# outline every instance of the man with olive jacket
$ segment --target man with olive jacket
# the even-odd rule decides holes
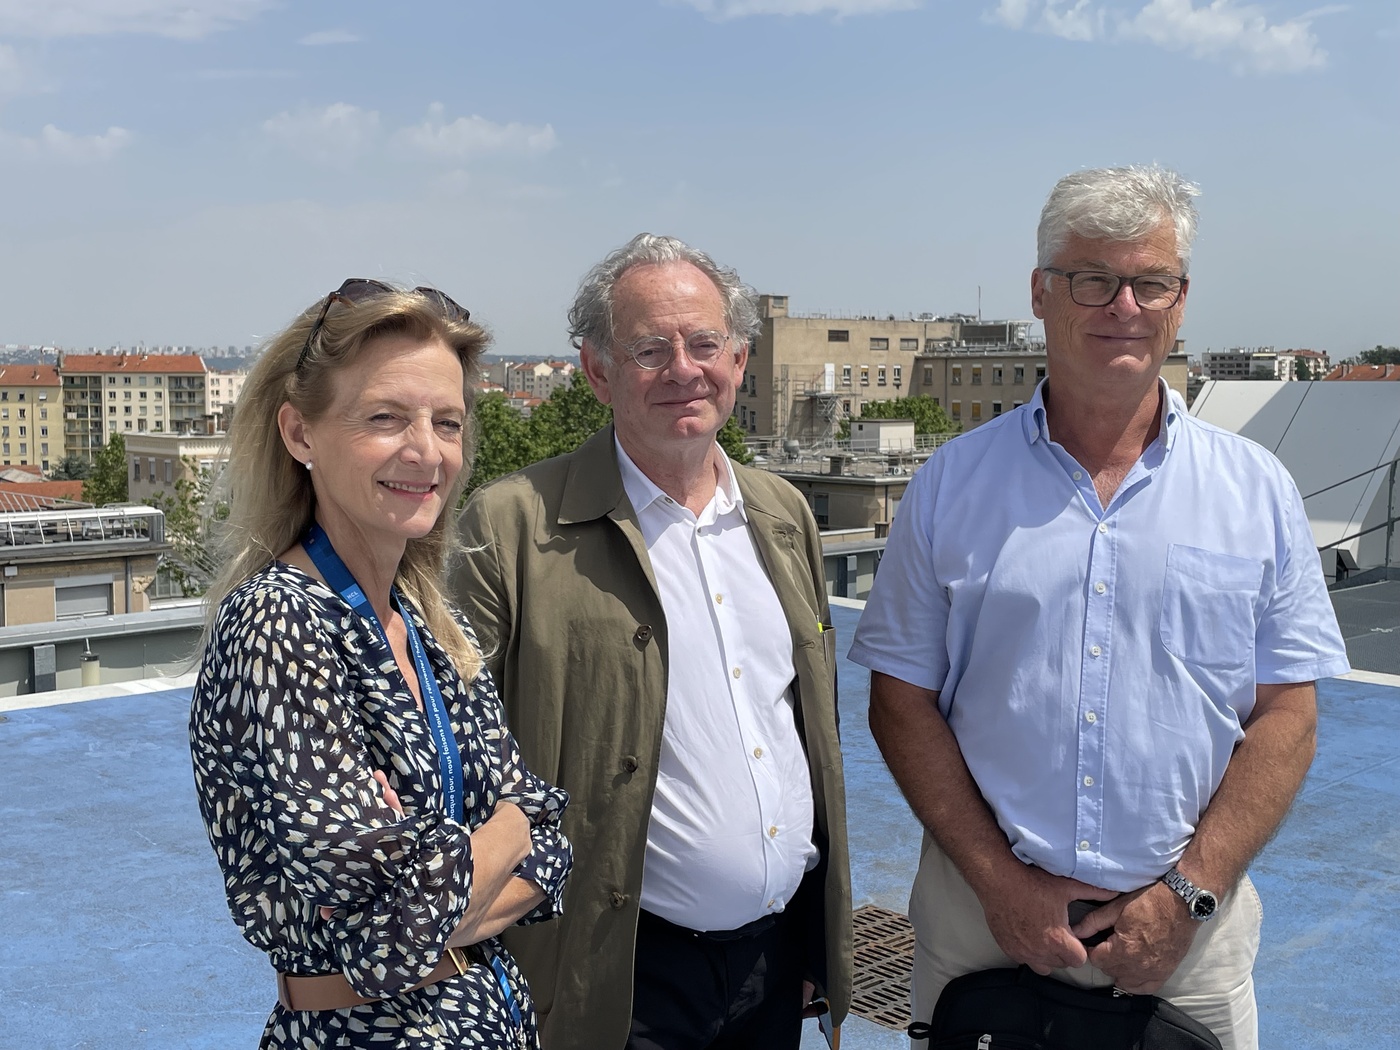
[[[582,1048],[798,1047],[802,1017],[828,1005],[838,1023],[849,1005],[851,968],[850,888],[834,689],[834,651],[817,530],[801,495],[774,475],[733,465],[714,441],[733,405],[757,319],[752,291],[704,254],[674,239],[641,234],[588,272],[570,313],[571,331],[592,389],[613,410],[614,422],[572,453],[530,467],[476,492],[462,516],[470,552],[456,579],[456,592],[479,635],[523,752],[534,770],[571,792],[566,826],[576,857],[561,920],[538,930],[511,930],[510,945],[532,983],[547,1050]]]

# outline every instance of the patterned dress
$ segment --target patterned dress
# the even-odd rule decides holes
[[[445,817],[437,755],[428,725],[381,635],[334,592],[294,567],[275,562],[240,585],[220,604],[191,705],[191,747],[199,803],[225,882],[230,911],[247,941],[266,952],[275,970],[302,975],[343,973],[358,994],[383,1000],[340,1011],[294,1012],[275,1006],[262,1037],[263,1049],[538,1047],[535,1016],[525,979],[496,938],[482,943],[503,962],[524,1026],[514,1024],[496,972],[484,962],[418,991],[405,991],[432,971],[470,902],[473,870],[470,828],[484,824],[501,798],[517,803],[531,821],[532,851],[516,872],[543,888],[547,900],[521,922],[541,921],[558,915],[572,851],[558,825],[568,795],[525,770],[487,671],[465,683],[420,618],[408,605],[435,673],[462,757],[465,825]],[[373,771],[384,770],[406,813],[402,820],[384,804]],[[337,909],[329,921],[319,917],[322,905]]]

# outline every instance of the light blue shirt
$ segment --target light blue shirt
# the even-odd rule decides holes
[[[849,657],[858,664],[939,693],[939,703],[973,776],[1017,856],[1050,872],[1121,892],[1146,885],[1179,859],[1217,787],[1254,705],[1256,684],[1304,682],[1348,671],[1346,655],[1300,495],[1285,468],[1263,447],[1189,416],[1180,397],[1161,383],[1167,402],[1164,426],[1103,509],[1089,474],[1047,432],[1042,383],[1030,403],[946,444],[918,471],[902,501]]]

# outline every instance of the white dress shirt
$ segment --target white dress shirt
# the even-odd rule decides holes
[[[672,499],[641,472],[618,443],[616,447],[624,488],[635,510],[655,575],[668,630],[668,689],[657,780],[647,838],[641,905],[646,911],[694,930],[730,930],[783,909],[818,856],[812,837],[814,804],[807,760],[794,718],[792,640],[785,616],[750,533],[740,493],[727,457],[713,498],[698,516]]]

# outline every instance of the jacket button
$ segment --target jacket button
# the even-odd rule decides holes
[[[643,624],[636,629],[634,636],[634,640],[639,644],[646,644],[652,636],[653,631],[651,626]]]
[[[629,755],[623,759],[622,766],[624,771],[629,774],[636,772],[639,766],[638,760],[635,756]]]
[[[618,891],[613,891],[609,896],[609,902],[611,907],[615,910],[619,910],[627,903],[628,896]]]

